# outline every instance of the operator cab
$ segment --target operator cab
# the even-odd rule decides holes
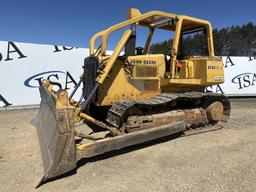
[[[167,16],[153,16],[140,21],[135,24],[131,24],[131,28],[133,31],[125,46],[125,56],[136,56],[152,54],[163,54],[165,62],[165,74],[171,78],[175,76],[177,72],[178,74],[183,66],[183,61],[189,58],[196,56],[214,56],[214,52],[213,48],[211,28],[210,23],[203,20],[185,16],[180,16],[178,17],[170,14]],[[168,49],[156,51],[150,50],[150,45],[155,32],[159,30],[163,30],[171,32],[167,37],[171,45],[168,45]],[[136,26],[140,26],[148,28],[148,34],[145,43],[144,48],[140,46],[136,47]],[[140,12],[136,9],[131,9],[128,15],[128,19],[134,18],[140,15]],[[200,47],[197,51],[186,48],[191,47]],[[196,41],[192,41],[196,39]]]
[[[125,21],[110,27],[96,34],[91,38],[90,45],[90,57],[101,57],[102,59],[100,78],[100,82],[107,77],[107,73],[110,71],[110,67],[105,68],[106,58],[110,57],[106,54],[109,35],[115,31],[126,29],[122,37],[115,48],[115,52],[119,54],[124,53],[123,58],[124,59],[135,56],[140,57],[158,54],[160,53],[164,59],[163,63],[165,67],[165,75],[167,79],[185,78],[199,78],[197,77],[189,77],[188,75],[189,71],[184,71],[182,76],[179,74],[182,69],[182,67],[189,63],[193,67],[193,62],[201,63],[198,60],[194,62],[194,53],[187,49],[185,45],[188,41],[187,40],[183,42],[184,37],[188,35],[191,36],[194,32],[203,31],[205,35],[203,46],[206,53],[205,56],[200,58],[202,60],[207,60],[207,58],[213,59],[214,55],[214,51],[212,29],[211,25],[208,21],[192,17],[157,11],[153,11],[143,14],[138,9],[130,8],[128,14],[128,19]],[[170,35],[167,36],[169,40],[170,44],[163,52],[153,52],[150,49],[150,45],[155,32],[157,30],[170,32]],[[136,45],[136,40],[137,26],[144,28],[148,30],[148,34],[143,47]],[[101,37],[102,38],[99,48],[95,53],[94,50],[95,41]],[[139,37],[139,43],[141,43],[141,37]],[[145,64],[154,62],[149,62],[145,61]],[[119,56],[115,55],[113,58]],[[110,66],[114,65],[112,62]],[[203,55],[200,52],[199,55]],[[115,59],[112,59],[111,62]],[[194,46],[193,42],[191,42]]]

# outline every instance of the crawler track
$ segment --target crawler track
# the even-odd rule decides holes
[[[144,100],[122,100],[116,103],[108,110],[107,117],[106,121],[111,125],[115,127],[120,128],[126,121],[128,116],[137,115],[145,115],[152,114],[161,113],[177,109],[189,109],[196,108],[200,107],[204,109],[212,103],[218,101],[222,103],[224,107],[224,113],[223,117],[221,121],[225,122],[228,120],[230,113],[230,103],[228,99],[225,95],[210,92],[206,93],[200,92],[188,92],[186,93],[163,93],[157,96]]]

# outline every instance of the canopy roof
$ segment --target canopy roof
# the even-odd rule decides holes
[[[153,11],[143,14],[141,14],[139,10],[134,8],[130,8],[128,12],[128,19],[127,21],[137,18],[138,22],[135,24],[145,26],[152,28],[157,28],[167,30],[175,31],[176,25],[176,21],[179,19],[183,19],[182,30],[183,31],[187,31],[200,28],[204,28],[205,26],[210,24],[208,21],[188,16],[174,14],[158,11]]]

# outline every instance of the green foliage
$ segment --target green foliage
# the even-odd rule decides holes
[[[241,26],[233,26],[221,29],[220,30],[216,29],[213,30],[214,42],[215,51],[215,55],[222,56],[256,56],[256,25],[250,22]],[[188,36],[183,39],[182,45],[183,53],[186,55],[204,55],[207,51],[207,46],[205,38],[205,34],[201,33],[200,34],[196,34],[192,36]],[[172,39],[169,40],[152,44],[150,48],[150,53],[159,53],[170,54],[172,43]]]
[[[172,39],[171,39],[169,40],[168,40],[161,42],[153,44],[150,46],[150,50],[149,52],[154,54],[155,52],[155,54],[159,53],[168,54],[166,55],[170,54],[170,52],[172,44]]]

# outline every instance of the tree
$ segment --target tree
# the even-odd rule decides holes
[[[224,28],[219,30],[214,28],[213,32],[214,44],[215,50],[215,54],[219,56],[256,56],[256,25],[250,22],[241,26],[233,26]],[[204,55],[205,52],[207,52],[207,45],[205,39],[205,33],[199,33],[192,36],[188,36],[183,39],[182,47],[184,54],[195,55]],[[161,42],[152,44],[150,48],[150,53],[157,53],[170,54],[172,43],[172,39]]]

